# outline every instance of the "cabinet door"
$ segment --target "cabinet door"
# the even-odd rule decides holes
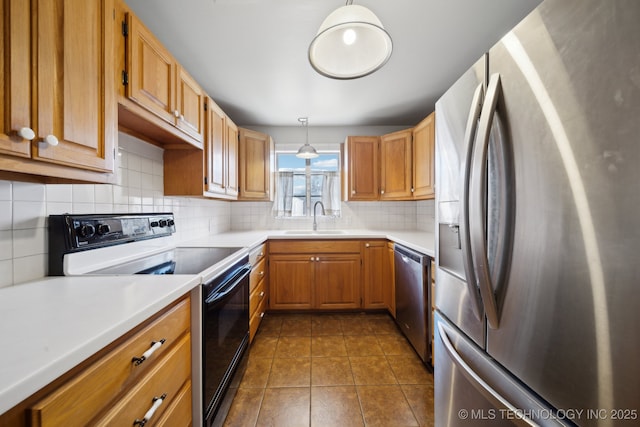
[[[176,71],[175,60],[155,37],[133,13],[128,13],[127,18],[129,33],[127,40],[127,66],[129,77],[129,83],[127,87],[127,97],[170,124],[176,124],[176,116],[180,115],[175,106],[175,91]]]
[[[394,318],[396,317],[395,283],[395,275],[394,252],[394,243],[388,241],[387,246],[387,258],[384,264],[384,275],[385,279],[389,284],[386,295],[389,311]]]
[[[207,112],[208,120],[207,127],[206,152],[207,182],[206,191],[218,194],[225,194],[227,169],[226,154],[226,129],[224,112],[213,102],[209,99]]]
[[[361,307],[361,296],[360,292],[361,284],[360,277],[361,262],[359,254],[322,254],[316,257],[315,266],[315,284],[314,288],[315,302],[314,307],[320,309],[349,309]]]
[[[202,144],[204,140],[204,93],[202,89],[194,79],[180,66],[176,66],[176,97],[178,116],[176,119],[176,126]]]
[[[239,194],[239,198],[245,200],[259,200],[266,201],[270,200],[271,194],[270,188],[271,160],[271,138],[265,134],[251,130],[239,128],[239,181],[240,187]]]
[[[434,179],[435,149],[435,113],[432,113],[415,127],[413,131],[413,195],[414,199],[432,199],[435,195]]]
[[[379,138],[370,136],[355,136],[347,138],[347,149],[346,153],[347,157],[346,165],[347,169],[347,194],[348,200],[356,201],[379,200]]]
[[[31,70],[30,39],[31,19],[29,2],[22,0],[10,0],[8,1],[0,1],[0,24],[1,28],[0,53],[0,153],[15,155],[23,157],[30,157],[31,146],[30,141],[19,136],[18,132],[23,128],[33,129],[31,117]]]
[[[37,29],[34,47],[36,64],[37,100],[37,140],[47,139],[50,143],[34,144],[34,158],[84,169],[110,172],[114,169],[116,117],[115,89],[113,85],[113,35],[112,30],[113,10],[113,0],[92,1],[80,0],[37,0]]]
[[[363,290],[363,308],[380,309],[389,308],[389,290],[391,285],[386,274],[387,272],[385,265],[388,261],[386,241],[372,241],[364,243],[363,256],[364,273]]]
[[[270,282],[269,291],[270,299],[269,303],[271,309],[309,309],[313,307],[312,292],[314,285],[314,257],[310,255],[270,255],[269,260],[269,278]]]
[[[380,200],[407,200],[412,198],[412,130],[408,129],[381,136],[381,178]]]
[[[238,195],[239,190],[238,177],[238,127],[227,117],[226,123],[227,127],[227,181],[226,194],[234,197],[235,199]]]

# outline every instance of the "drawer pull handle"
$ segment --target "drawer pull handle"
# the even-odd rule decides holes
[[[158,341],[152,341],[151,346],[148,350],[143,353],[141,357],[134,357],[132,358],[132,362],[137,366],[141,364],[147,359],[158,349],[166,342],[166,339],[162,339]]]
[[[149,410],[147,411],[142,419],[136,419],[133,424],[134,426],[138,426],[142,427],[149,421],[160,406],[163,402],[167,395],[166,393],[159,397],[155,397],[152,399],[153,403]]]

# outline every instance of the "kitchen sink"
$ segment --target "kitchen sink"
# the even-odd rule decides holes
[[[283,234],[296,235],[342,235],[347,233],[343,230],[290,230],[286,230]]]

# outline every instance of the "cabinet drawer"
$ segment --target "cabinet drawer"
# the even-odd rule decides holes
[[[186,299],[171,308],[164,314],[83,371],[53,393],[46,397],[31,408],[33,426],[63,425],[68,426],[85,425],[120,393],[132,385],[150,370],[153,364],[175,343],[178,338],[190,329],[190,300]],[[138,365],[132,362],[134,357],[139,357],[151,347],[152,343],[162,339],[166,340],[149,358]]]
[[[264,243],[252,249],[249,254],[249,261],[252,266],[255,266],[257,262],[263,259],[266,254],[266,243]]]
[[[264,315],[266,308],[266,298],[261,301],[261,302],[258,306],[255,312],[250,319],[250,341],[252,341],[255,335]]]
[[[334,240],[326,240],[275,240],[270,242],[269,251],[271,253],[321,253],[360,253],[360,242],[356,240],[344,240],[340,239]]]
[[[263,279],[253,291],[251,291],[249,303],[250,311],[250,316],[253,316],[254,312],[255,312],[262,301],[265,300],[266,294],[265,285],[267,281]]]
[[[191,381],[189,380],[179,392],[176,398],[158,420],[157,425],[161,426],[182,427],[188,427],[192,425],[192,406],[191,395],[192,397]]]
[[[106,415],[97,421],[96,426],[132,426],[137,418],[141,420],[154,403],[154,399],[161,396],[166,396],[159,406],[152,419],[159,419],[162,415],[178,396],[183,384],[190,379],[191,371],[191,345],[190,334],[186,334],[153,368],[152,370],[119,401],[115,405]]]
[[[252,292],[263,278],[265,277],[266,273],[266,260],[264,257],[258,264],[253,267],[250,276],[250,292]]]

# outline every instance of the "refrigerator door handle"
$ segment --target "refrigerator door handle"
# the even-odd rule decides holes
[[[465,134],[466,158],[462,176],[463,190],[461,215],[459,227],[459,233],[466,281],[471,302],[472,310],[478,320],[482,320],[482,305],[476,279],[471,250],[469,220],[469,189],[470,183],[471,167],[473,156],[474,141],[476,137],[477,129],[484,95],[483,84],[480,83],[474,93],[471,106],[468,117]]]
[[[455,366],[459,368],[466,379],[489,401],[498,408],[501,416],[508,415],[509,420],[515,425],[545,427],[574,426],[571,422],[552,415],[556,415],[556,410],[523,387],[520,383],[505,372],[492,359],[450,326],[440,318],[436,322],[438,335],[447,354]],[[488,378],[491,383],[487,382],[484,378]],[[455,339],[455,346],[451,337]]]
[[[471,177],[469,185],[469,212],[474,212],[469,217],[472,261],[485,312],[489,326],[495,329],[499,328],[499,312],[490,274],[487,252],[486,217],[487,169],[487,159],[490,134],[498,99],[501,93],[500,74],[493,74],[490,79],[487,90],[487,94],[479,121],[479,128],[473,150],[471,170]]]
[[[466,378],[487,398],[492,402],[506,408],[514,414],[522,411],[512,404],[495,390],[472,369],[458,352],[451,341],[448,334],[454,331],[444,326],[443,322],[437,322],[439,334],[445,349],[451,359],[457,367],[461,369]],[[535,426],[535,423],[528,423],[524,425],[530,425]]]

